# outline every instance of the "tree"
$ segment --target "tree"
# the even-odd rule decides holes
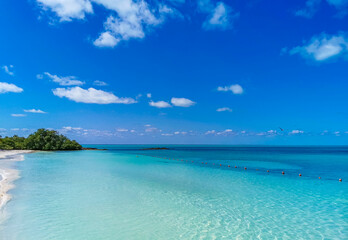
[[[15,135],[11,137],[0,138],[0,149],[8,150],[17,149],[42,150],[46,151],[69,150],[81,150],[82,146],[74,140],[71,140],[64,136],[53,130],[42,129],[38,129],[36,132],[30,135],[26,138]]]

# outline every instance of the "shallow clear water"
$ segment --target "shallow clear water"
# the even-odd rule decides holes
[[[16,188],[10,191],[14,199],[5,207],[9,217],[2,225],[0,231],[0,239],[36,239],[213,239],[348,239],[348,148],[340,147],[314,147],[310,148],[296,147],[241,147],[195,146],[169,146],[172,150],[140,150],[149,146],[123,145],[113,146],[97,146],[111,149],[107,151],[91,151],[40,153],[26,155],[25,161],[17,162],[16,166],[21,172],[21,178],[15,182]]]

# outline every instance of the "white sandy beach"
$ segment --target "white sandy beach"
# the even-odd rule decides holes
[[[11,195],[8,194],[8,191],[14,187],[13,182],[14,181],[19,178],[19,171],[15,169],[11,168],[11,163],[15,161],[20,161],[24,160],[24,154],[31,153],[35,151],[29,150],[0,150],[0,174],[1,178],[0,183],[0,207],[1,215],[3,212],[3,208],[6,204],[11,198]]]

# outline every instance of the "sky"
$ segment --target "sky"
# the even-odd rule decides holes
[[[237,0],[220,1],[208,0],[30,0],[26,1],[0,1],[0,135],[5,136],[19,135],[26,136],[39,128],[53,129],[85,144],[140,144],[165,143],[184,144],[348,145],[348,0],[309,0],[305,1]]]

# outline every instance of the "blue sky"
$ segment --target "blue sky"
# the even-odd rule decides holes
[[[257,144],[348,144],[348,0],[271,1],[263,0],[244,1],[182,0],[145,1],[125,0],[32,0],[19,3],[4,0],[0,4],[0,21],[2,32],[0,40],[0,135],[26,135],[41,127],[55,129],[83,143],[174,143]]]

